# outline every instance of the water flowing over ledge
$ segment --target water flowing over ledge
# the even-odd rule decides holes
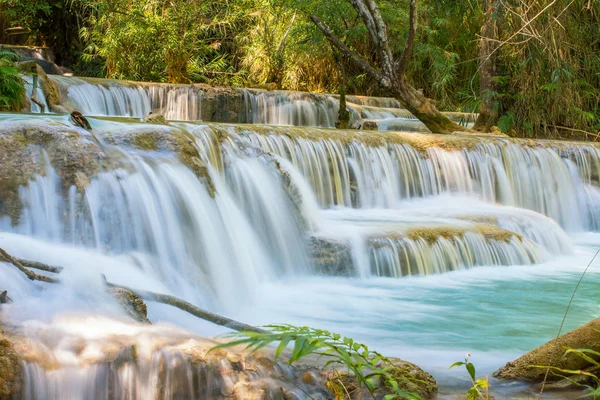
[[[389,277],[399,282],[406,276],[443,276],[478,267],[530,266],[576,253],[568,234],[600,230],[600,148],[592,143],[515,140],[499,137],[331,130],[318,128],[187,122],[152,125],[132,118],[90,117],[91,131],[74,126],[67,115],[1,114],[0,119],[0,246],[19,257],[36,259],[65,267],[60,286],[42,289],[0,262],[3,280],[16,300],[4,316],[20,329],[34,321],[46,321],[68,312],[123,318],[123,312],[105,292],[101,277],[105,275],[110,282],[175,295],[198,306],[232,315],[261,301],[264,287],[288,279],[301,281],[329,275],[352,277],[348,281],[368,282]],[[189,362],[189,344],[154,335],[149,343],[173,344],[165,351],[143,346],[133,334],[123,346],[74,337],[62,343],[69,349],[53,348],[53,341],[44,344],[47,357],[35,358],[23,348],[18,352],[25,356],[25,392],[29,398],[55,398],[57,391],[69,386],[75,398],[85,393],[141,398],[150,395],[201,397],[228,384],[220,376]],[[172,321],[198,332],[198,324],[151,303],[152,320]],[[242,376],[260,386],[270,377],[260,371]],[[162,392],[148,383],[153,379],[164,383]],[[131,357],[131,347],[142,352],[136,362]],[[114,354],[112,360],[98,359],[98,354]],[[77,353],[76,343],[84,343],[85,352]],[[56,331],[55,321],[41,330]],[[45,336],[38,330],[23,336]],[[55,365],[45,363],[54,356]]]
[[[61,104],[67,108],[79,111],[86,115],[101,116],[132,117],[141,118],[147,116],[150,112],[163,114],[167,120],[230,122],[261,124],[324,127],[333,128],[337,119],[339,107],[338,95],[236,88],[219,88],[202,85],[180,85],[122,81],[77,77],[49,76],[59,87],[62,99]],[[347,100],[351,115],[350,126],[359,128],[365,120],[376,121],[380,130],[412,130],[428,132],[427,128],[406,110],[395,99],[360,96],[348,96]],[[465,126],[471,126],[475,119],[474,114],[456,113],[447,113],[450,118]],[[40,110],[32,108],[32,113]]]

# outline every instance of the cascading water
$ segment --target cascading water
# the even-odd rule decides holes
[[[102,116],[115,116],[143,118],[151,112],[163,114],[167,120],[233,122],[257,124],[322,127],[335,128],[339,107],[339,101],[337,96],[313,93],[243,89],[220,91],[208,87],[188,85],[150,84],[134,82],[123,82],[99,79],[88,79],[58,76],[51,76],[52,80],[60,87],[67,97],[63,103],[85,115]],[[378,98],[358,96],[347,96],[347,106],[351,115],[350,125],[359,128],[364,120],[376,120],[380,130],[404,130],[428,132],[427,128],[394,99]],[[470,126],[474,121],[473,115],[457,113],[448,113],[449,117],[464,126]]]
[[[486,326],[481,337],[517,337],[499,324],[511,323],[515,330],[532,305],[548,308],[563,300],[574,270],[591,252],[569,237],[600,229],[599,150],[594,144],[546,142],[536,144],[508,139],[346,131],[320,129],[180,122],[158,125],[89,117],[92,134],[68,124],[66,116],[0,116],[0,140],[14,144],[15,154],[0,153],[3,162],[27,153],[37,166],[9,197],[10,183],[0,199],[0,225],[0,246],[15,255],[65,267],[59,284],[49,288],[28,281],[7,264],[0,263],[3,280],[15,302],[3,308],[3,317],[17,327],[12,335],[28,344],[17,350],[25,361],[23,398],[206,398],[228,386],[226,373],[198,367],[184,333],[167,331],[162,322],[173,322],[203,334],[220,332],[163,305],[149,303],[150,318],[160,323],[153,329],[119,321],[125,316],[114,299],[103,289],[102,274],[109,282],[174,295],[192,303],[252,323],[287,322],[320,326],[351,334],[367,342],[384,344],[386,353],[421,359],[406,349],[434,343],[442,355],[429,365],[435,372],[476,334],[471,325]],[[80,84],[69,83],[70,100],[106,115],[142,116],[158,107],[172,119],[200,119],[202,95],[190,96],[190,91]],[[83,148],[98,156],[95,166],[72,172],[66,160],[76,159]],[[310,115],[310,124],[329,126],[324,122],[333,103],[307,98],[306,105],[329,110]],[[481,347],[504,351],[502,359],[510,358],[514,349],[485,338]],[[255,375],[235,378],[250,385],[267,380],[268,372],[259,370]],[[499,292],[499,318],[494,318],[485,297]],[[555,320],[541,320],[534,337],[546,337]],[[525,297],[537,284],[556,297]],[[573,312],[581,321],[593,306],[585,303]],[[389,100],[375,104],[365,100],[361,108],[397,106]],[[510,306],[514,297],[527,304],[523,310]],[[439,332],[456,331],[445,345]],[[483,369],[494,367],[498,356],[490,356]],[[517,346],[529,348],[538,342],[530,338]],[[307,393],[289,386],[300,399]],[[584,238],[596,244],[595,233]],[[469,295],[481,300],[472,305]]]

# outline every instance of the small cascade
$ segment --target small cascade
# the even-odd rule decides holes
[[[368,244],[371,263],[371,274],[376,276],[399,277],[410,275],[430,275],[471,268],[475,266],[494,266],[529,265],[541,262],[547,259],[534,244],[526,240],[521,240],[515,236],[508,239],[500,239],[490,238],[478,233],[467,232],[462,235],[447,238],[442,236],[437,237],[433,242],[421,237],[415,239],[386,237],[369,239]]]
[[[66,103],[74,109],[86,115],[131,117],[142,118],[149,114],[153,110],[150,98],[142,86],[134,85],[127,85],[108,80],[86,80],[79,78],[60,76],[50,76],[51,79],[61,87],[65,87],[67,95]]]
[[[493,139],[477,142],[466,139],[450,139],[439,147],[434,143],[424,145],[425,137],[405,134],[395,134],[385,137],[378,134],[353,134],[316,130],[300,132],[291,128],[251,129],[237,128],[241,138],[254,146],[289,160],[310,182],[322,207],[339,206],[369,208],[397,208],[402,201],[410,198],[435,196],[446,193],[460,193],[478,196],[487,201],[530,209],[549,216],[571,231],[596,230],[599,210],[596,201],[600,192],[592,183],[598,181],[598,163],[600,159],[600,149],[590,144],[575,146],[576,150],[569,143],[535,147],[504,139]]]
[[[338,101],[330,96],[316,95],[311,93],[293,92],[271,92],[267,91],[245,90],[244,95],[246,122],[253,124],[288,125],[297,126],[334,127],[339,107]]]
[[[21,77],[25,83],[26,97],[31,100],[33,93],[33,77],[29,75],[21,75]],[[38,100],[44,104],[45,110],[44,112],[48,113],[50,112],[45,95],[39,84],[38,84],[36,88],[35,96]],[[40,106],[32,101],[31,102],[31,113],[41,113],[42,111]]]
[[[162,399],[195,399],[200,400],[217,398],[258,400],[267,396],[292,397],[298,399],[307,399],[320,395],[324,390],[324,379],[317,373],[279,363],[267,362],[266,354],[250,355],[223,350],[207,353],[219,343],[198,338],[188,332],[167,326],[142,326],[104,317],[65,316],[37,326],[24,325],[26,337],[16,335],[13,339],[23,359],[23,384],[22,399],[27,400],[75,399],[129,400]],[[313,379],[302,381],[301,377],[308,374]]]

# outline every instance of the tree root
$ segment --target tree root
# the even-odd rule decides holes
[[[133,289],[111,283],[104,278],[105,284],[108,288],[122,290],[130,292],[147,301],[152,301],[172,306],[180,309],[196,317],[227,328],[238,331],[251,332],[266,333],[267,331],[254,326],[242,323],[220,315],[204,310],[188,302],[173,296],[142,290]],[[0,247],[0,257],[3,258],[22,272],[31,280],[35,280],[50,283],[59,283],[57,279],[50,277],[36,274],[25,267],[27,267],[53,273],[59,273],[64,269],[61,267],[56,267],[47,265],[43,263],[17,259],[9,254]]]

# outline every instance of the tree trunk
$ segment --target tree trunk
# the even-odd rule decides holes
[[[417,0],[410,0],[409,27],[409,34],[407,42],[399,62],[395,60],[391,51],[384,21],[380,12],[374,0],[348,0],[361,18],[366,27],[377,54],[379,68],[375,67],[358,54],[352,50],[316,15],[310,15],[310,19],[324,35],[331,45],[350,61],[378,82],[381,87],[387,90],[434,133],[448,134],[457,131],[469,130],[459,126],[438,111],[434,104],[420,92],[405,81],[405,72],[413,45],[416,33],[417,21]]]
[[[480,110],[478,118],[473,128],[478,131],[489,131],[491,127],[497,124],[499,117],[499,106],[497,99],[498,87],[496,83],[498,54],[497,49],[499,42],[499,24],[497,20],[500,16],[501,5],[499,4],[499,0],[483,0],[484,21],[481,29],[480,50],[480,59],[481,64],[479,69],[480,91]]]
[[[338,117],[335,126],[339,129],[347,129],[349,125],[350,118],[350,114],[347,108],[346,100],[347,80],[347,75],[341,56],[336,53],[335,58],[337,62],[340,75],[339,92],[340,97],[339,100],[339,106]]]
[[[402,79],[391,82],[392,86],[391,91],[394,97],[408,110],[417,118],[426,125],[431,132],[436,133],[448,134],[457,131],[463,131],[467,130],[452,121],[438,110],[432,101],[428,99],[419,91]]]

